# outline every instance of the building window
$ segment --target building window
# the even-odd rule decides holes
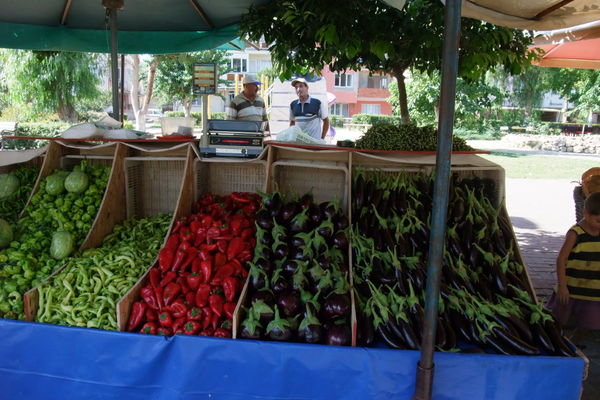
[[[369,76],[367,79],[367,88],[382,89],[387,89],[388,87],[388,77],[386,76],[379,76],[375,75],[373,76]]]
[[[232,72],[234,72],[243,73],[248,72],[247,67],[247,59],[243,58],[232,58],[231,61]]]
[[[352,75],[344,73],[341,74],[337,73],[335,75],[335,79],[334,86],[337,87],[352,87]]]
[[[381,106],[378,104],[362,104],[361,107],[361,113],[366,114],[376,115],[380,115],[381,111]]]
[[[330,106],[330,114],[333,115],[338,115],[348,119],[349,115],[349,104],[337,103]]]

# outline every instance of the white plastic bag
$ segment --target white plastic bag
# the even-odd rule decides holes
[[[82,123],[70,127],[61,134],[61,137],[68,139],[79,139],[102,138],[105,131],[97,126],[93,123]]]
[[[314,138],[295,125],[294,125],[278,133],[276,139],[278,141],[293,143],[304,144],[318,145],[327,143],[323,140]]]
[[[149,136],[148,134],[144,132],[127,129],[107,129],[104,135],[104,139],[143,139]]]

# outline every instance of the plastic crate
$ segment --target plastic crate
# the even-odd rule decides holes
[[[127,217],[143,217],[156,215],[160,213],[169,213],[175,210],[182,183],[186,158],[176,157],[128,157],[124,159],[125,165],[125,175],[126,197]]]

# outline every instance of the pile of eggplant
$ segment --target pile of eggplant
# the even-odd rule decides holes
[[[351,299],[348,239],[349,229],[349,219],[336,202],[315,203],[311,192],[297,199],[285,200],[279,192],[264,195],[262,207],[256,215],[257,237],[254,257],[250,265],[249,276],[249,288],[243,311],[245,318],[241,324],[240,337],[250,339],[261,339],[279,341],[296,341],[315,344],[320,343],[345,346],[351,344]]]
[[[446,238],[443,258],[440,308],[436,336],[436,347],[443,351],[476,351],[512,355],[539,355],[575,356],[574,351],[565,340],[556,321],[551,314],[536,302],[527,279],[524,267],[519,261],[512,228],[496,198],[495,181],[476,177],[461,180],[455,173],[451,179]],[[403,173],[390,174],[372,171],[357,171],[354,176],[352,190],[352,224],[353,275],[358,327],[357,344],[368,346],[378,339],[393,349],[420,349],[424,319],[423,314],[433,181],[432,175]]]

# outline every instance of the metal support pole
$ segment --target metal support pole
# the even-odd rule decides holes
[[[124,82],[125,70],[125,55],[121,53],[120,62],[121,67],[120,76],[120,117],[121,115],[120,121],[124,123],[124,105],[125,103],[124,98],[125,80]]]
[[[117,9],[111,8],[109,10],[111,37],[111,67],[112,89],[113,118],[120,121],[119,95],[118,56],[117,20]]]
[[[205,94],[203,95],[202,96],[202,129],[203,135],[206,135],[208,130],[208,99],[209,95]]]
[[[440,100],[440,113],[438,125],[438,146],[437,150],[430,238],[428,258],[425,307],[425,318],[422,338],[421,357],[417,365],[414,400],[430,400],[432,395],[433,374],[434,370],[433,358],[437,327],[440,284],[446,225],[451,167],[452,138],[456,87],[456,80],[458,68],[458,48],[460,32],[461,0],[447,0],[445,6],[445,19],[444,42],[442,62],[442,80]]]

